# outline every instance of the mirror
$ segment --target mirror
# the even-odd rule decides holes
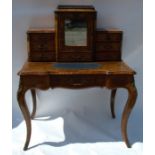
[[[65,22],[65,46],[87,46],[87,22],[83,20],[71,19],[66,19]]]

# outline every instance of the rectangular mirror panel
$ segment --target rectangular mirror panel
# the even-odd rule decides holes
[[[71,19],[66,19],[65,22],[65,46],[87,46],[87,22],[83,20]]]

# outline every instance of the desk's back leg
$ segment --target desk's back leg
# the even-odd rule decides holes
[[[122,137],[125,142],[127,146],[128,147],[130,148],[131,146],[128,139],[127,132],[127,124],[129,116],[135,104],[137,96],[137,90],[134,84],[135,83],[130,83],[132,84],[127,85],[126,89],[128,90],[128,99],[123,112],[122,117],[121,125],[122,133]]]
[[[17,94],[18,103],[21,110],[26,123],[27,130],[27,134],[25,144],[23,150],[27,150],[30,140],[31,136],[31,121],[30,114],[28,108],[26,104],[25,98],[25,94],[27,90],[28,89],[26,89],[22,86],[21,81],[19,87]]]
[[[111,110],[112,118],[115,118],[115,98],[117,89],[112,89],[111,93],[111,97],[110,106]]]
[[[31,92],[33,104],[33,108],[31,116],[32,120],[34,118],[36,111],[36,103],[37,105],[36,100],[36,93],[35,89],[31,89]]]

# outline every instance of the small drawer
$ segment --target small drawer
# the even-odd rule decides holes
[[[28,87],[32,88],[36,87],[34,88],[46,89],[50,87],[50,77],[47,75],[29,75],[25,76],[22,76],[21,78],[23,85]]]
[[[122,35],[121,31],[117,33],[108,31],[97,31],[96,34],[96,41],[100,41],[109,42],[110,41],[111,42],[115,41],[113,42],[117,41],[121,41],[122,39]]]
[[[33,52],[29,54],[29,61],[40,62],[55,61],[55,52],[51,53],[53,52]]]
[[[119,51],[121,48],[121,43],[119,42],[96,42],[96,51]]]
[[[32,44],[31,42],[30,51],[34,52],[41,51],[47,52],[52,50],[51,44],[48,42],[33,42]]]
[[[47,41],[52,38],[53,38],[55,34],[53,33],[54,34],[50,33],[28,33],[29,36],[32,41],[38,41],[36,42],[41,41]]]
[[[95,61],[120,61],[121,59],[121,52],[119,51],[110,51],[106,52],[100,51],[102,52],[96,52],[95,55]]]

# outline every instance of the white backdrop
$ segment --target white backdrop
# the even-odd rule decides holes
[[[12,28],[13,34],[13,65],[13,73],[12,78],[13,82],[13,102],[13,128],[17,127],[23,120],[22,116],[17,103],[16,94],[18,86],[19,78],[17,75],[17,73],[27,59],[27,50],[26,31],[31,27],[54,27],[54,11],[58,4],[93,4],[98,12],[97,19],[97,28],[119,28],[124,32],[123,39],[122,56],[124,61],[128,63],[132,68],[136,70],[137,74],[135,77],[136,81],[135,81],[138,91],[138,96],[136,104],[132,113],[130,117],[128,126],[131,128],[128,133],[132,136],[130,137],[132,143],[143,140],[143,122],[142,118],[143,114],[142,109],[143,98],[142,94],[143,86],[142,79],[143,81],[143,75],[142,70],[143,64],[142,59],[143,55],[142,50],[143,44],[142,35],[142,0],[73,0],[21,0],[13,0],[13,30]],[[110,111],[109,107],[110,91],[106,89],[94,88],[89,89],[78,90],[62,89],[57,89],[49,90],[45,93],[46,92],[37,91],[37,98],[38,102],[37,107],[37,116],[49,116],[49,115],[53,118],[63,117],[65,113],[74,112],[72,113],[80,114],[88,119],[102,123],[102,116],[110,118]],[[119,89],[116,97],[116,111],[118,122],[120,121],[122,110],[127,98],[127,94],[126,90]],[[31,109],[31,97],[29,91],[26,96],[28,101]],[[68,122],[71,119],[64,119],[64,124]]]

